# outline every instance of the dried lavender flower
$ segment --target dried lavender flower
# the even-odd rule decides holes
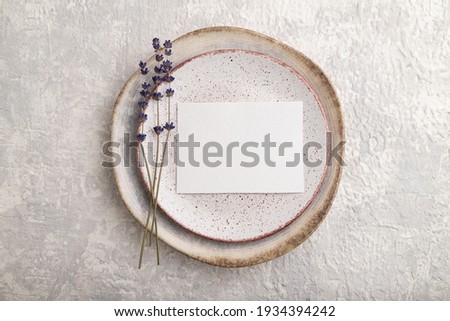
[[[169,131],[175,128],[175,126],[174,126],[172,121],[170,124],[167,122],[166,123],[164,126],[165,129]]]
[[[145,100],[140,101],[138,103],[139,107],[141,107],[143,109],[147,107],[148,106],[148,102]]]
[[[175,80],[176,79],[172,76],[170,75],[166,75],[163,77],[163,81],[171,83],[169,82],[171,82]]]
[[[153,76],[152,78],[153,82],[157,85],[161,84],[163,80],[160,76]]]
[[[172,42],[166,39],[162,45],[160,39],[155,37],[152,41],[152,45],[156,53],[155,58],[160,65],[153,68],[154,72],[158,75],[153,75],[152,80],[157,86],[163,82],[171,83],[175,78],[170,74],[173,68],[172,62],[168,59],[164,60],[164,57],[172,56]],[[157,123],[159,123],[160,113],[160,101],[163,97],[162,93],[156,91],[152,93],[149,91],[151,87],[150,83],[143,82],[140,94],[146,98],[138,103],[142,110],[138,117],[139,122],[143,123],[149,118],[144,112],[148,104],[149,97],[157,101],[156,106]],[[167,140],[168,140],[170,131],[175,128],[174,124],[170,120],[171,97],[173,96],[175,91],[169,87],[164,91],[167,97],[168,117],[167,121],[163,126],[159,125],[152,128],[157,136],[157,145],[159,142],[159,135],[165,130],[167,130]],[[157,228],[156,217],[156,207],[153,208],[153,222],[149,231],[149,224],[151,215],[152,203],[149,203],[149,212],[145,226],[145,230],[141,246],[141,250],[139,260],[139,268],[141,268],[145,242],[148,233],[153,234],[153,230]],[[152,194],[155,187],[156,189],[156,195],[155,204],[157,200],[160,183],[160,179],[156,180],[156,166],[155,168],[155,176],[153,180]],[[139,65],[142,74],[146,75],[149,71],[146,63],[141,61]],[[159,266],[159,259],[158,238],[156,235],[156,251],[157,263]],[[141,133],[137,135],[137,139],[142,142],[146,139],[146,134]],[[162,158],[164,159],[168,141],[166,141]],[[141,143],[142,150],[147,167],[148,164],[145,158],[145,152]],[[155,159],[159,159],[158,150],[157,148]],[[161,177],[162,166],[159,173],[159,177]],[[149,182],[151,178],[147,170]]]
[[[155,38],[157,37],[153,38],[152,44],[154,49],[155,49],[155,51],[160,49],[160,43],[159,38]]]
[[[142,114],[139,114],[138,119],[139,122],[143,122],[147,121],[148,117],[148,115],[144,113],[140,113]]]
[[[152,97],[153,99],[158,101],[162,99],[163,97],[163,95],[159,92],[154,92],[152,95]]]
[[[146,134],[140,134],[142,133],[138,134],[137,135],[137,139],[139,142],[143,142],[146,138]]]
[[[165,45],[163,46],[167,49],[172,48],[172,42],[170,40],[166,40],[163,45]]]
[[[169,60],[165,60],[162,62],[162,66],[169,67],[171,68],[172,66],[172,62]]]
[[[173,90],[175,89],[169,88],[166,90],[166,96],[169,97],[173,96],[175,91]]]
[[[157,126],[153,127],[154,132],[158,135],[162,133],[164,130],[164,128],[160,126]]]
[[[149,95],[151,93],[147,90],[141,90],[140,92],[141,96],[145,97]]]

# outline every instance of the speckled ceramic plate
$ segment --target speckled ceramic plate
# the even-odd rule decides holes
[[[300,74],[276,58],[253,51],[232,49],[209,51],[206,47],[206,52],[181,63],[176,68],[173,73],[176,79],[172,86],[176,91],[176,95],[171,100],[176,113],[179,102],[225,102],[302,101],[304,106],[304,140],[308,142],[316,142],[324,146],[326,145],[327,120],[317,97]],[[158,204],[163,211],[177,223],[192,232],[210,239],[231,242],[239,242],[252,241],[273,234],[286,226],[303,213],[314,197],[326,172],[325,161],[316,167],[304,167],[305,189],[304,193],[281,194],[176,194],[176,166],[173,161],[169,161],[167,167],[163,170]],[[151,129],[156,125],[155,117],[151,117],[144,125],[144,132],[155,141],[155,135]],[[314,149],[316,159],[326,160],[326,149]],[[151,100],[147,112],[154,116],[156,102]],[[145,167],[141,167],[142,177],[149,188]],[[167,108],[161,108],[160,119],[166,119]],[[281,126],[283,124],[261,124],[270,132],[272,126]],[[175,160],[174,149],[169,149],[168,160]],[[176,127],[173,133],[178,129],[177,118],[172,117]],[[148,159],[153,159],[153,155],[146,155]],[[166,88],[159,88],[163,93]]]
[[[341,169],[335,162],[328,166],[323,165],[313,168],[305,167],[305,193],[294,194],[176,194],[175,189],[176,166],[171,161],[163,173],[159,201],[162,212],[159,216],[159,237],[175,248],[197,259],[213,264],[225,266],[242,266],[260,263],[286,253],[307,238],[319,225],[330,206],[338,185]],[[287,101],[302,100],[304,104],[304,142],[315,141],[325,146],[326,132],[331,131],[331,145],[344,139],[343,120],[338,100],[331,84],[318,67],[299,52],[270,38],[245,29],[225,27],[216,27],[199,30],[188,34],[174,41],[174,61],[176,82],[172,85],[177,91],[174,101],[175,106],[180,102],[261,101]],[[143,225],[149,198],[147,191],[145,177],[134,163],[130,168],[122,165],[114,169],[119,190],[126,205],[135,218]],[[136,133],[136,104],[139,98],[138,91],[143,78],[137,72],[128,81],[117,100],[111,129],[113,141],[122,141],[123,133]],[[325,159],[326,149],[317,150],[316,158]],[[153,57],[147,62],[152,69],[154,61]],[[146,130],[153,125],[149,120]]]

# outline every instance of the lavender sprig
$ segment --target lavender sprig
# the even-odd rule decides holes
[[[170,86],[175,78],[170,74],[173,69],[173,64],[169,59],[164,60],[164,56],[168,57],[172,55],[172,42],[169,40],[164,41],[162,47],[159,39],[155,37],[152,42],[155,52],[160,52],[155,55],[155,60],[161,64],[154,67],[154,71],[157,75],[152,76],[152,80],[156,88],[163,83],[167,83],[169,87],[165,92],[168,103],[168,116],[167,121],[164,125],[160,125],[160,103],[164,97],[162,93],[156,90],[152,93],[149,92],[151,85],[145,82],[142,85],[142,89],[140,93],[145,99],[138,103],[140,108],[144,111],[148,106],[148,99],[153,99],[156,103],[157,124],[153,128],[156,138],[156,149],[154,174],[152,181],[147,159],[144,150],[142,142],[145,140],[147,135],[143,133],[143,124],[149,117],[143,112],[139,114],[138,120],[141,124],[141,132],[137,137],[141,147],[146,167],[148,179],[150,183],[151,197],[141,248],[139,263],[139,268],[141,268],[144,247],[147,235],[147,233],[150,233],[149,244],[154,230],[155,231],[157,262],[159,266],[159,246],[158,241],[157,208],[157,203],[163,165],[166,154],[170,131],[176,127],[171,121],[170,108],[171,98],[175,92]],[[161,133],[166,130],[166,137],[161,161],[158,165],[159,157],[159,142]],[[139,66],[143,75],[147,75],[149,71],[145,62],[140,61]],[[150,232],[148,231],[149,220],[152,215],[152,222]],[[153,215],[150,214],[153,209]]]
[[[142,143],[146,140],[147,135],[143,133],[143,126],[144,122],[148,120],[148,115],[143,112],[139,114],[138,120],[141,125],[141,132],[137,134],[137,139],[141,148],[141,151],[144,158],[144,161],[150,185],[150,189],[151,197],[149,207],[148,214],[145,227],[143,244],[142,242],[141,247],[139,262],[138,267],[141,268],[142,264],[144,245],[145,240],[147,235],[148,228],[150,220],[152,205],[155,202],[153,190],[154,190],[154,185],[152,182],[149,168],[148,161],[146,157],[144,147]],[[150,93],[148,89],[152,86],[149,83],[145,82],[141,85],[143,89],[140,91],[140,95],[145,99],[138,102],[139,107],[143,110],[147,109],[148,104],[147,100]],[[140,61],[139,66],[141,69],[141,74],[145,75],[149,72],[145,62]],[[159,265],[159,251],[158,254],[158,259],[157,261]]]

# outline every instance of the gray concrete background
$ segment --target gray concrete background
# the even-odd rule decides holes
[[[102,1],[23,1],[1,0],[0,105],[0,299],[44,300],[225,299],[278,299],[427,300],[450,299],[450,223],[449,160],[450,6],[448,1],[208,1]],[[151,40],[154,35],[172,39],[195,29],[213,25],[228,25],[244,27],[270,35],[300,50],[319,64],[336,85],[345,113],[348,139],[346,168],[338,195],[326,221],[311,238],[291,253],[273,261],[250,268],[228,269],[209,266],[184,256],[166,245],[162,246],[163,266],[157,267],[149,260],[142,271],[136,269],[141,229],[122,204],[110,170],[101,168],[101,146],[108,138],[113,103],[122,86],[137,67],[137,62],[151,55]]]

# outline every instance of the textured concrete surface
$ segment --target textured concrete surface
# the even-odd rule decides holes
[[[449,122],[450,44],[449,40],[450,6],[448,1],[272,1],[121,1],[99,5],[91,1],[3,1],[1,5],[0,103],[0,298],[29,300],[108,299],[330,299],[426,300],[450,299]],[[345,111],[347,134],[347,166],[338,195],[326,221],[306,243],[282,258],[251,268],[227,269],[208,266],[187,257],[166,246],[162,246],[163,266],[158,268],[148,259],[144,270],[136,270],[140,228],[123,206],[115,186],[111,170],[101,168],[101,144],[107,140],[113,103],[122,86],[137,67],[135,63],[151,54],[151,37],[174,38],[192,30],[212,25],[235,25],[265,33],[299,49],[322,66],[337,88]]]

